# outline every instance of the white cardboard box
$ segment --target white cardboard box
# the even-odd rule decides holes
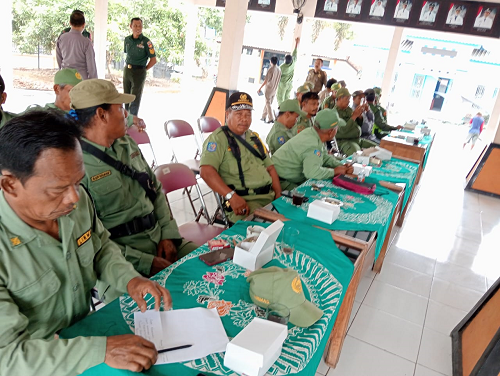
[[[340,206],[333,204],[320,200],[316,200],[310,204],[308,210],[307,217],[326,223],[331,224],[336,220],[339,215],[340,211]]]
[[[356,163],[368,165],[370,160],[370,156],[369,155],[365,155],[364,156],[363,151],[357,151],[353,156],[353,162],[357,162]]]
[[[232,341],[227,344],[224,360],[224,366],[238,373],[250,376],[263,376],[279,357],[281,353],[283,343],[287,337],[287,326],[258,318],[254,318],[251,323],[240,332]]]
[[[236,245],[233,260],[234,263],[252,271],[259,269],[264,265],[271,261],[273,257],[275,243],[284,225],[279,219],[260,233],[256,242],[252,243],[241,242]]]
[[[375,149],[377,150],[372,151],[369,155],[370,157],[374,157],[378,158],[383,161],[386,160],[390,160],[392,157],[392,152],[379,146],[375,146]]]
[[[369,176],[370,175],[372,171],[372,168],[373,167],[365,165],[363,168],[363,165],[358,163],[354,163],[353,166],[353,170],[354,168],[353,174],[358,175],[364,170],[365,177]]]

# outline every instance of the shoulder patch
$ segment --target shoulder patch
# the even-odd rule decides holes
[[[216,151],[217,147],[217,143],[215,142],[209,142],[207,145],[207,151],[212,152]]]
[[[284,136],[279,136],[277,139],[278,143],[281,145],[283,145],[285,142],[285,140]]]
[[[317,149],[315,149],[314,152],[314,154],[318,156],[319,157],[321,157],[321,151]]]
[[[91,231],[90,229],[87,231],[81,236],[77,239],[77,246],[79,247],[86,243],[91,237]]]
[[[152,42],[150,41],[148,41],[147,44],[150,48],[153,48]]]
[[[131,159],[132,159],[140,155],[141,154],[140,151],[136,151],[134,152],[130,155]]]
[[[94,182],[99,180],[103,178],[111,175],[111,170],[109,170],[98,174],[91,177],[91,181]]]
[[[10,239],[12,246],[17,246],[21,244],[21,242],[19,238],[17,237],[12,237],[14,238],[10,238]]]

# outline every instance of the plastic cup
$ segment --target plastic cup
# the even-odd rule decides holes
[[[299,230],[292,228],[288,228],[283,230],[281,245],[282,252],[288,255],[292,254],[294,252],[299,236]]]
[[[292,193],[292,201],[293,205],[297,206],[301,206],[304,200],[305,194],[304,192],[300,192],[296,190],[295,189]]]

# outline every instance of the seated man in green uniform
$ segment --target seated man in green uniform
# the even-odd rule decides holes
[[[306,116],[307,114],[301,110],[298,101],[294,99],[289,99],[282,102],[279,108],[279,113],[277,118],[266,139],[266,142],[269,148],[269,151],[273,154],[286,142],[293,136],[292,128],[293,128],[299,116]]]
[[[373,134],[379,139],[381,139],[388,134],[393,130],[403,129],[401,125],[394,127],[387,124],[387,113],[385,109],[377,103],[381,96],[381,90],[379,89],[379,94],[378,99],[375,89],[367,89],[364,93],[367,102],[374,115]]]
[[[158,354],[154,344],[136,335],[122,335],[106,337],[79,337],[72,339],[55,339],[55,334],[88,316],[91,299],[90,291],[98,278],[108,283],[122,293],[128,292],[144,313],[147,307],[143,297],[147,292],[153,296],[158,310],[162,299],[166,310],[172,305],[169,292],[158,284],[140,276],[125,259],[97,217],[91,200],[80,183],[85,174],[81,148],[79,143],[80,131],[73,121],[52,112],[32,111],[9,121],[0,131],[0,316],[0,375],[41,375],[64,376],[81,374],[88,369],[104,362],[111,367],[138,372],[149,369],[156,361]]]
[[[319,112],[314,121],[314,126],[305,130],[290,140],[284,145],[271,157],[280,179],[281,186],[283,190],[290,190],[310,179],[332,179],[334,175],[352,173],[353,171],[352,167],[344,165],[327,152],[325,143],[334,139],[337,129],[345,125],[344,121],[338,117],[337,111],[328,109]]]
[[[300,102],[301,106],[301,109],[304,113],[304,115],[300,115],[293,129],[293,134],[296,135],[307,128],[312,127],[313,119],[316,115],[318,111],[319,97],[317,93],[313,92],[308,92],[303,94]]]
[[[363,105],[359,106],[353,111],[349,106],[351,96],[349,92],[345,87],[337,90],[337,98],[335,107],[340,117],[346,122],[346,126],[340,127],[336,135],[337,144],[341,152],[346,155],[349,156],[363,148],[375,147],[377,144],[371,141],[361,138],[361,127],[363,124],[363,113],[368,105]]]
[[[5,84],[3,79],[1,75],[0,76],[0,128],[8,121],[17,115],[13,113],[9,112],[3,110],[2,106],[6,101],[7,97],[7,93],[5,91]]]
[[[325,89],[323,90],[318,94],[319,96],[320,103],[322,104],[325,99],[332,94],[332,85],[336,84],[337,82],[337,80],[333,78],[332,78],[328,80],[325,86]]]
[[[137,271],[146,276],[154,275],[188,253],[196,249],[198,245],[183,239],[180,234],[176,222],[172,217],[160,183],[142,155],[138,146],[126,133],[126,121],[127,113],[122,104],[131,102],[135,96],[128,94],[119,94],[114,85],[109,81],[98,79],[84,80],[70,91],[71,105],[78,120],[83,129],[82,147],[86,173],[81,183],[87,188],[95,203],[97,214],[113,240],[118,244],[126,259],[134,266]],[[119,296],[112,288],[108,290],[103,284],[98,284],[99,296],[107,302]]]
[[[265,147],[257,134],[249,129],[252,119],[253,102],[251,96],[242,92],[235,92],[229,98],[226,105],[226,125],[219,128],[210,135],[204,143],[200,161],[201,176],[211,189],[223,197],[228,219],[233,223],[248,216],[257,208],[265,206],[282,195],[278,176]]]
[[[333,83],[331,87],[331,91],[330,95],[325,98],[321,104],[321,110],[326,109],[333,109],[335,106],[337,95],[337,91],[342,88],[340,83]]]

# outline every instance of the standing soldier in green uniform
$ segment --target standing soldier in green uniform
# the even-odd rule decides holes
[[[8,122],[0,131],[0,316],[0,375],[42,375],[61,376],[76,375],[104,362],[110,367],[138,372],[149,369],[157,360],[158,354],[154,344],[136,335],[119,335],[107,337],[78,337],[71,339],[55,339],[55,334],[88,316],[91,299],[90,292],[98,278],[123,293],[128,292],[143,312],[148,308],[143,296],[149,292],[154,298],[158,310],[162,299],[166,310],[172,306],[169,292],[157,283],[140,276],[125,259],[96,215],[92,202],[80,183],[85,174],[82,152],[79,143],[80,131],[73,121],[54,113],[45,111],[32,111]]]
[[[344,166],[326,151],[325,143],[334,139],[338,127],[344,126],[345,122],[339,118],[336,111],[327,109],[319,112],[314,121],[314,126],[305,130],[290,140],[284,145],[271,157],[280,179],[281,186],[283,190],[289,190],[294,188],[309,179],[331,179],[334,175],[341,174],[352,173],[352,167]]]
[[[92,41],[91,34],[85,28],[82,32],[82,35]],[[71,15],[75,14],[79,14],[83,16],[84,16],[84,12],[79,10],[74,10]],[[61,35],[70,31],[71,31],[71,27],[68,27],[64,29],[63,30],[60,35]]]
[[[124,41],[124,52],[127,54],[126,59],[126,64],[124,68],[123,80],[124,94],[135,94],[135,100],[130,104],[125,104],[125,109],[134,115],[138,115],[144,84],[146,79],[147,71],[156,64],[156,54],[152,42],[142,34],[143,24],[141,18],[132,18],[130,25],[132,31],[132,35],[126,37]]]
[[[133,100],[135,96],[128,94],[119,94],[113,84],[105,80],[96,79],[84,81],[73,88],[70,94],[72,107],[83,130],[82,146],[85,165],[85,176],[82,181],[94,200],[97,214],[113,240],[118,244],[126,259],[143,275],[152,276],[195,249],[199,246],[183,239],[180,234],[176,222],[172,217],[160,183],[143,157],[137,144],[125,134],[127,113],[122,104]],[[101,298],[110,301],[119,296],[112,288],[108,289],[104,284],[98,284],[98,290]]]
[[[361,127],[363,124],[363,119],[362,114],[368,106],[364,105],[359,106],[353,111],[349,106],[351,96],[349,92],[346,88],[337,89],[337,97],[335,109],[336,109],[340,117],[346,122],[346,126],[340,127],[336,135],[337,144],[341,152],[346,155],[349,156],[363,148],[375,147],[378,144],[365,139],[361,139]]]
[[[326,72],[321,69],[323,61],[320,57],[315,60],[314,68],[309,70],[306,80],[307,82],[311,82],[313,85],[312,92],[319,93],[327,82],[327,76]]]
[[[5,83],[1,75],[0,76],[0,128],[4,126],[6,122],[13,118],[13,117],[17,116],[16,114],[9,112],[3,110],[2,105],[5,104],[7,98],[7,94],[5,91]]]
[[[303,94],[301,100],[301,109],[306,115],[300,115],[293,129],[293,134],[296,135],[302,131],[307,128],[312,127],[313,123],[313,119],[316,115],[318,111],[318,107],[319,99],[318,94],[314,92],[308,92]]]
[[[252,120],[253,101],[250,95],[242,92],[235,92],[230,96],[226,105],[226,125],[217,129],[205,140],[200,161],[201,176],[211,189],[223,197],[227,215],[229,220],[234,223],[250,214],[257,208],[265,206],[282,195],[278,176],[264,145],[257,133],[249,130]]]
[[[294,73],[295,66],[297,58],[297,48],[301,38],[296,38],[295,43],[295,47],[291,55],[285,55],[285,63],[280,66],[281,72],[281,76],[277,91],[277,98],[278,106],[281,106],[282,102],[290,98],[290,95],[292,88]]]
[[[400,125],[394,127],[387,124],[387,112],[383,107],[376,103],[376,100],[379,101],[381,96],[381,92],[380,88],[378,99],[375,89],[367,89],[364,93],[368,104],[374,115],[373,134],[379,139],[381,139],[388,134],[390,131],[404,128]]]
[[[321,110],[326,109],[333,109],[335,106],[337,95],[337,90],[341,89],[342,88],[340,83],[333,83],[331,87],[331,91],[329,96],[327,96],[321,104]]]
[[[272,155],[293,136],[292,128],[293,128],[299,116],[306,116],[307,114],[301,110],[298,101],[295,99],[284,100],[279,108],[279,114],[266,139],[267,144]]]

